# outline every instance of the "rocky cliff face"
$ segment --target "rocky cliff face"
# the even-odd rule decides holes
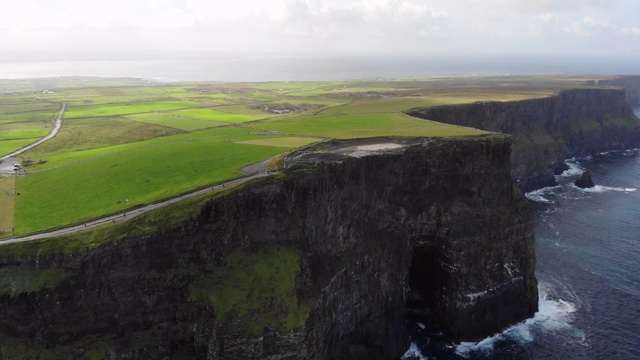
[[[630,104],[635,107],[640,105],[640,76],[622,76],[609,80],[599,80],[597,84],[603,85],[618,86],[626,89],[626,97]]]
[[[555,185],[554,173],[566,158],[589,155],[606,150],[634,147],[640,145],[640,120],[635,117],[626,99],[624,89],[579,89],[565,91],[553,96],[545,98],[508,102],[480,102],[472,104],[413,109],[407,113],[413,116],[436,121],[473,127],[512,135],[514,140],[512,156],[513,178],[524,192],[541,187]]]
[[[537,309],[534,240],[527,200],[510,182],[510,139],[501,135],[466,139],[421,141],[401,151],[290,171],[286,176],[255,183],[206,203],[200,214],[173,230],[124,241],[77,255],[3,256],[0,269],[31,269],[16,282],[31,276],[40,279],[54,270],[64,269],[64,276],[39,288],[26,287],[0,296],[0,339],[3,358],[40,357],[132,359],[163,358],[238,359],[398,359],[409,346],[405,326],[405,309],[408,292],[420,293],[452,340],[477,340],[532,315]]]

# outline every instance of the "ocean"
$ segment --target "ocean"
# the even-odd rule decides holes
[[[328,81],[374,79],[389,79],[442,76],[507,75],[558,74],[640,74],[640,62],[624,59],[600,59],[564,58],[558,59],[509,56],[486,56],[482,57],[454,56],[442,57],[416,54],[408,56],[393,55],[355,56],[265,54],[226,54],[190,56],[186,54],[177,54],[173,57],[146,59],[117,58],[115,53],[98,58],[82,59],[68,59],[52,61],[45,58],[20,62],[16,59],[0,58],[0,79],[17,79],[70,76],[121,77],[141,78],[162,82],[218,81],[225,82],[302,81]]]
[[[122,77],[141,78],[165,83],[176,82],[207,81],[236,82],[295,81],[326,81],[423,77],[446,74],[458,71],[453,67],[416,59],[329,57],[228,56],[217,57],[143,60],[96,60],[74,61],[0,62],[0,79],[14,79],[71,76]]]
[[[478,343],[449,344],[418,322],[411,325],[413,344],[407,355],[418,356],[422,359],[640,359],[640,190],[640,148],[630,150],[605,152],[586,158],[566,160],[570,168],[557,178],[559,185],[526,194],[532,201],[536,239],[537,262],[536,275],[539,282],[540,304],[538,313],[532,318]],[[585,169],[590,169],[596,188],[583,190],[572,184]],[[636,115],[640,116],[640,109],[635,109]]]

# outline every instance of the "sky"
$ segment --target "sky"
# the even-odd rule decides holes
[[[261,53],[288,55],[297,54],[332,56],[468,56],[507,57],[511,56],[625,58],[640,59],[640,0],[630,0],[223,0],[22,0],[16,1],[2,0],[0,11],[0,61],[105,57],[125,58],[148,57],[180,57],[194,54]]]

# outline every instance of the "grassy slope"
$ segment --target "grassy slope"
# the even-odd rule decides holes
[[[10,231],[13,225],[14,207],[14,194],[13,196],[15,180],[13,177],[0,177],[0,234]]]
[[[179,110],[170,112],[170,114],[174,114],[178,116],[191,118],[204,120],[208,120],[220,122],[233,123],[239,123],[257,120],[262,117],[244,115],[228,113],[223,112],[214,110],[209,108],[200,108],[198,109],[193,109]],[[263,116],[263,118],[267,116]]]
[[[323,140],[319,138],[307,137],[278,137],[276,138],[269,138],[250,140],[240,141],[236,143],[245,144],[268,146],[280,147],[289,148],[297,148],[305,146],[315,142]]]
[[[19,194],[16,199],[16,232],[21,234],[71,223],[79,222],[105,214],[121,211],[133,206],[172,196],[217,182],[242,176],[238,169],[241,165],[258,162],[282,152],[284,148],[239,144],[233,141],[256,139],[251,135],[220,138],[203,138],[192,141],[185,141],[144,148],[139,148],[38,173],[20,179],[17,188]],[[126,198],[131,204],[126,204]]]
[[[20,98],[6,97],[0,97],[0,156],[10,153],[38,140],[46,135],[50,132],[59,109],[59,104],[46,103],[33,97]]]
[[[451,136],[476,135],[484,132],[474,129],[454,126],[428,121],[420,120],[398,113],[378,113],[374,114],[342,115],[337,116],[295,117],[272,122],[255,124],[253,127],[274,131],[344,139],[351,138],[360,138],[382,136]]]
[[[152,112],[153,113],[149,113],[126,115],[126,118],[139,122],[158,125],[186,131],[190,131],[214,127],[227,125],[228,123],[195,118],[184,117],[177,114]]]
[[[97,228],[78,232],[73,234],[19,243],[2,244],[0,256],[7,257],[26,257],[36,254],[37,256],[59,254],[71,255],[85,252],[107,244],[117,242],[129,237],[141,236],[165,229],[169,230],[180,224],[184,219],[195,216],[199,213],[202,206],[208,201],[232,193],[237,186],[229,186],[186,199],[171,206],[155,209],[137,216],[133,219],[124,222],[108,223]]]
[[[202,106],[200,103],[185,101],[150,101],[147,102],[120,104],[97,105],[79,106],[70,106],[65,115],[66,119],[86,117],[112,116],[114,115],[143,113],[157,111],[162,111],[179,109],[192,108]]]

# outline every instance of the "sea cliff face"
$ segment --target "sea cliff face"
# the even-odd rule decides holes
[[[625,97],[625,89],[578,89],[563,91],[551,97],[509,102],[481,102],[463,105],[411,109],[408,114],[416,117],[503,133],[512,135],[514,143],[512,152],[513,178],[521,189],[526,192],[542,187],[555,185],[554,172],[558,171],[566,158],[590,155],[601,151],[634,147],[640,145],[640,120],[634,116],[631,108]]]
[[[640,106],[640,76],[620,76],[613,79],[601,80],[598,81],[598,84],[601,85],[618,86],[626,89],[626,97],[630,104],[635,107]]]
[[[0,343],[4,358],[26,358],[48,354],[49,358],[170,359],[398,359],[408,347],[405,320],[408,293],[418,293],[452,340],[477,340],[533,315],[538,306],[533,230],[527,200],[510,180],[511,139],[502,135],[450,140],[421,140],[405,148],[380,155],[292,169],[282,176],[253,183],[207,203],[199,214],[174,229],[105,246],[75,255],[44,255],[0,256],[0,271],[13,276],[14,281],[6,280],[0,300]]]

